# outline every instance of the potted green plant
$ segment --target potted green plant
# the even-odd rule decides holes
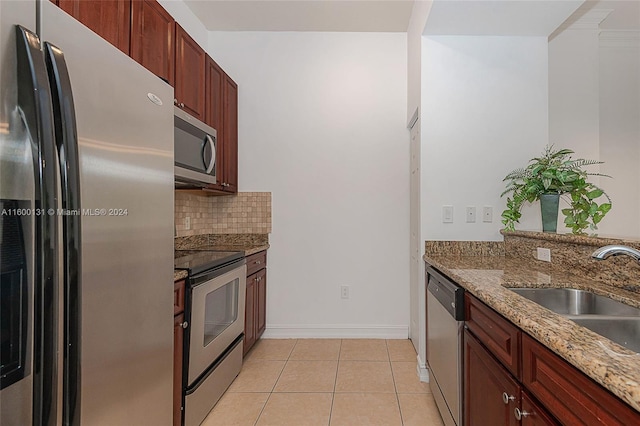
[[[506,208],[501,214],[506,230],[513,230],[521,217],[521,210],[524,203],[540,200],[543,217],[543,232],[556,232],[559,197],[564,194],[569,207],[561,210],[565,216],[564,223],[576,234],[585,234],[586,228],[597,229],[597,225],[611,208],[611,199],[602,189],[587,181],[588,176],[610,176],[586,171],[582,167],[604,163],[600,161],[570,158],[574,151],[567,149],[554,150],[553,145],[546,147],[541,157],[531,159],[526,167],[513,170],[502,180],[507,182],[506,188],[500,197],[510,194],[507,198]],[[597,200],[604,196],[607,201],[599,204]]]

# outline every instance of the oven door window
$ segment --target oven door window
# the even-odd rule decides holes
[[[236,279],[211,292],[206,295],[205,308],[204,340],[202,344],[206,347],[219,335],[238,319],[239,280]]]

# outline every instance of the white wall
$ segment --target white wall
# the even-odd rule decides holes
[[[613,179],[600,178],[600,184],[612,199],[613,207],[599,226],[599,232],[603,235],[607,235],[640,238],[640,32],[628,32],[626,40],[623,34],[616,34],[607,40],[607,32],[601,34],[602,42],[599,49],[600,57],[600,102],[599,107],[600,117],[599,138],[600,160],[605,162],[600,168],[601,172],[612,176]]]
[[[502,240],[499,230],[503,227],[500,215],[507,201],[499,196],[504,188],[503,178],[511,170],[526,165],[527,161],[542,152],[548,140],[548,98],[547,94],[548,54],[546,37],[444,36],[429,36],[424,38],[422,56],[422,207],[422,224],[423,240]],[[525,207],[519,229],[541,229],[539,205]],[[442,223],[442,205],[454,205],[454,223]],[[477,213],[476,223],[465,223],[465,206],[475,206]],[[493,223],[483,223],[481,212],[484,205],[493,206]]]
[[[407,266],[409,223],[409,149],[406,125],[407,57],[406,35],[401,33],[210,32],[209,53],[239,84],[239,191],[272,191],[273,231],[270,238],[266,336],[293,337],[351,336],[408,337],[409,273]],[[340,285],[350,285],[350,300],[340,299]]]
[[[636,238],[640,236],[640,152],[640,38],[637,31],[601,31],[597,23],[570,27],[559,33],[549,42],[549,117],[550,141],[561,147],[573,149],[578,157],[604,161],[604,165],[587,167],[591,171],[611,175],[614,179],[591,177],[590,181],[602,187],[613,199],[613,208],[599,225],[598,235]],[[562,223],[564,216],[560,215],[558,232],[571,232]]]

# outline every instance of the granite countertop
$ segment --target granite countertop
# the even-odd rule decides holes
[[[188,272],[185,270],[174,270],[174,282],[182,280],[188,277]]]
[[[537,261],[503,256],[424,255],[424,260],[442,272],[517,326],[640,412],[640,354],[631,351],[507,289],[506,287],[568,287],[588,290],[640,308],[640,294],[614,287],[570,273],[566,269]]]
[[[238,251],[243,252],[245,257],[266,250],[270,247],[268,243],[264,244],[259,243],[257,244],[248,243],[246,244],[238,244],[234,245],[226,244],[201,245],[189,249],[224,251]],[[174,270],[174,282],[185,279],[188,275],[186,270]]]

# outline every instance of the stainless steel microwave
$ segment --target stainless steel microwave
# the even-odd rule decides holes
[[[200,188],[216,183],[216,156],[217,134],[216,130],[186,113],[175,106],[174,115],[174,124],[175,188]]]

